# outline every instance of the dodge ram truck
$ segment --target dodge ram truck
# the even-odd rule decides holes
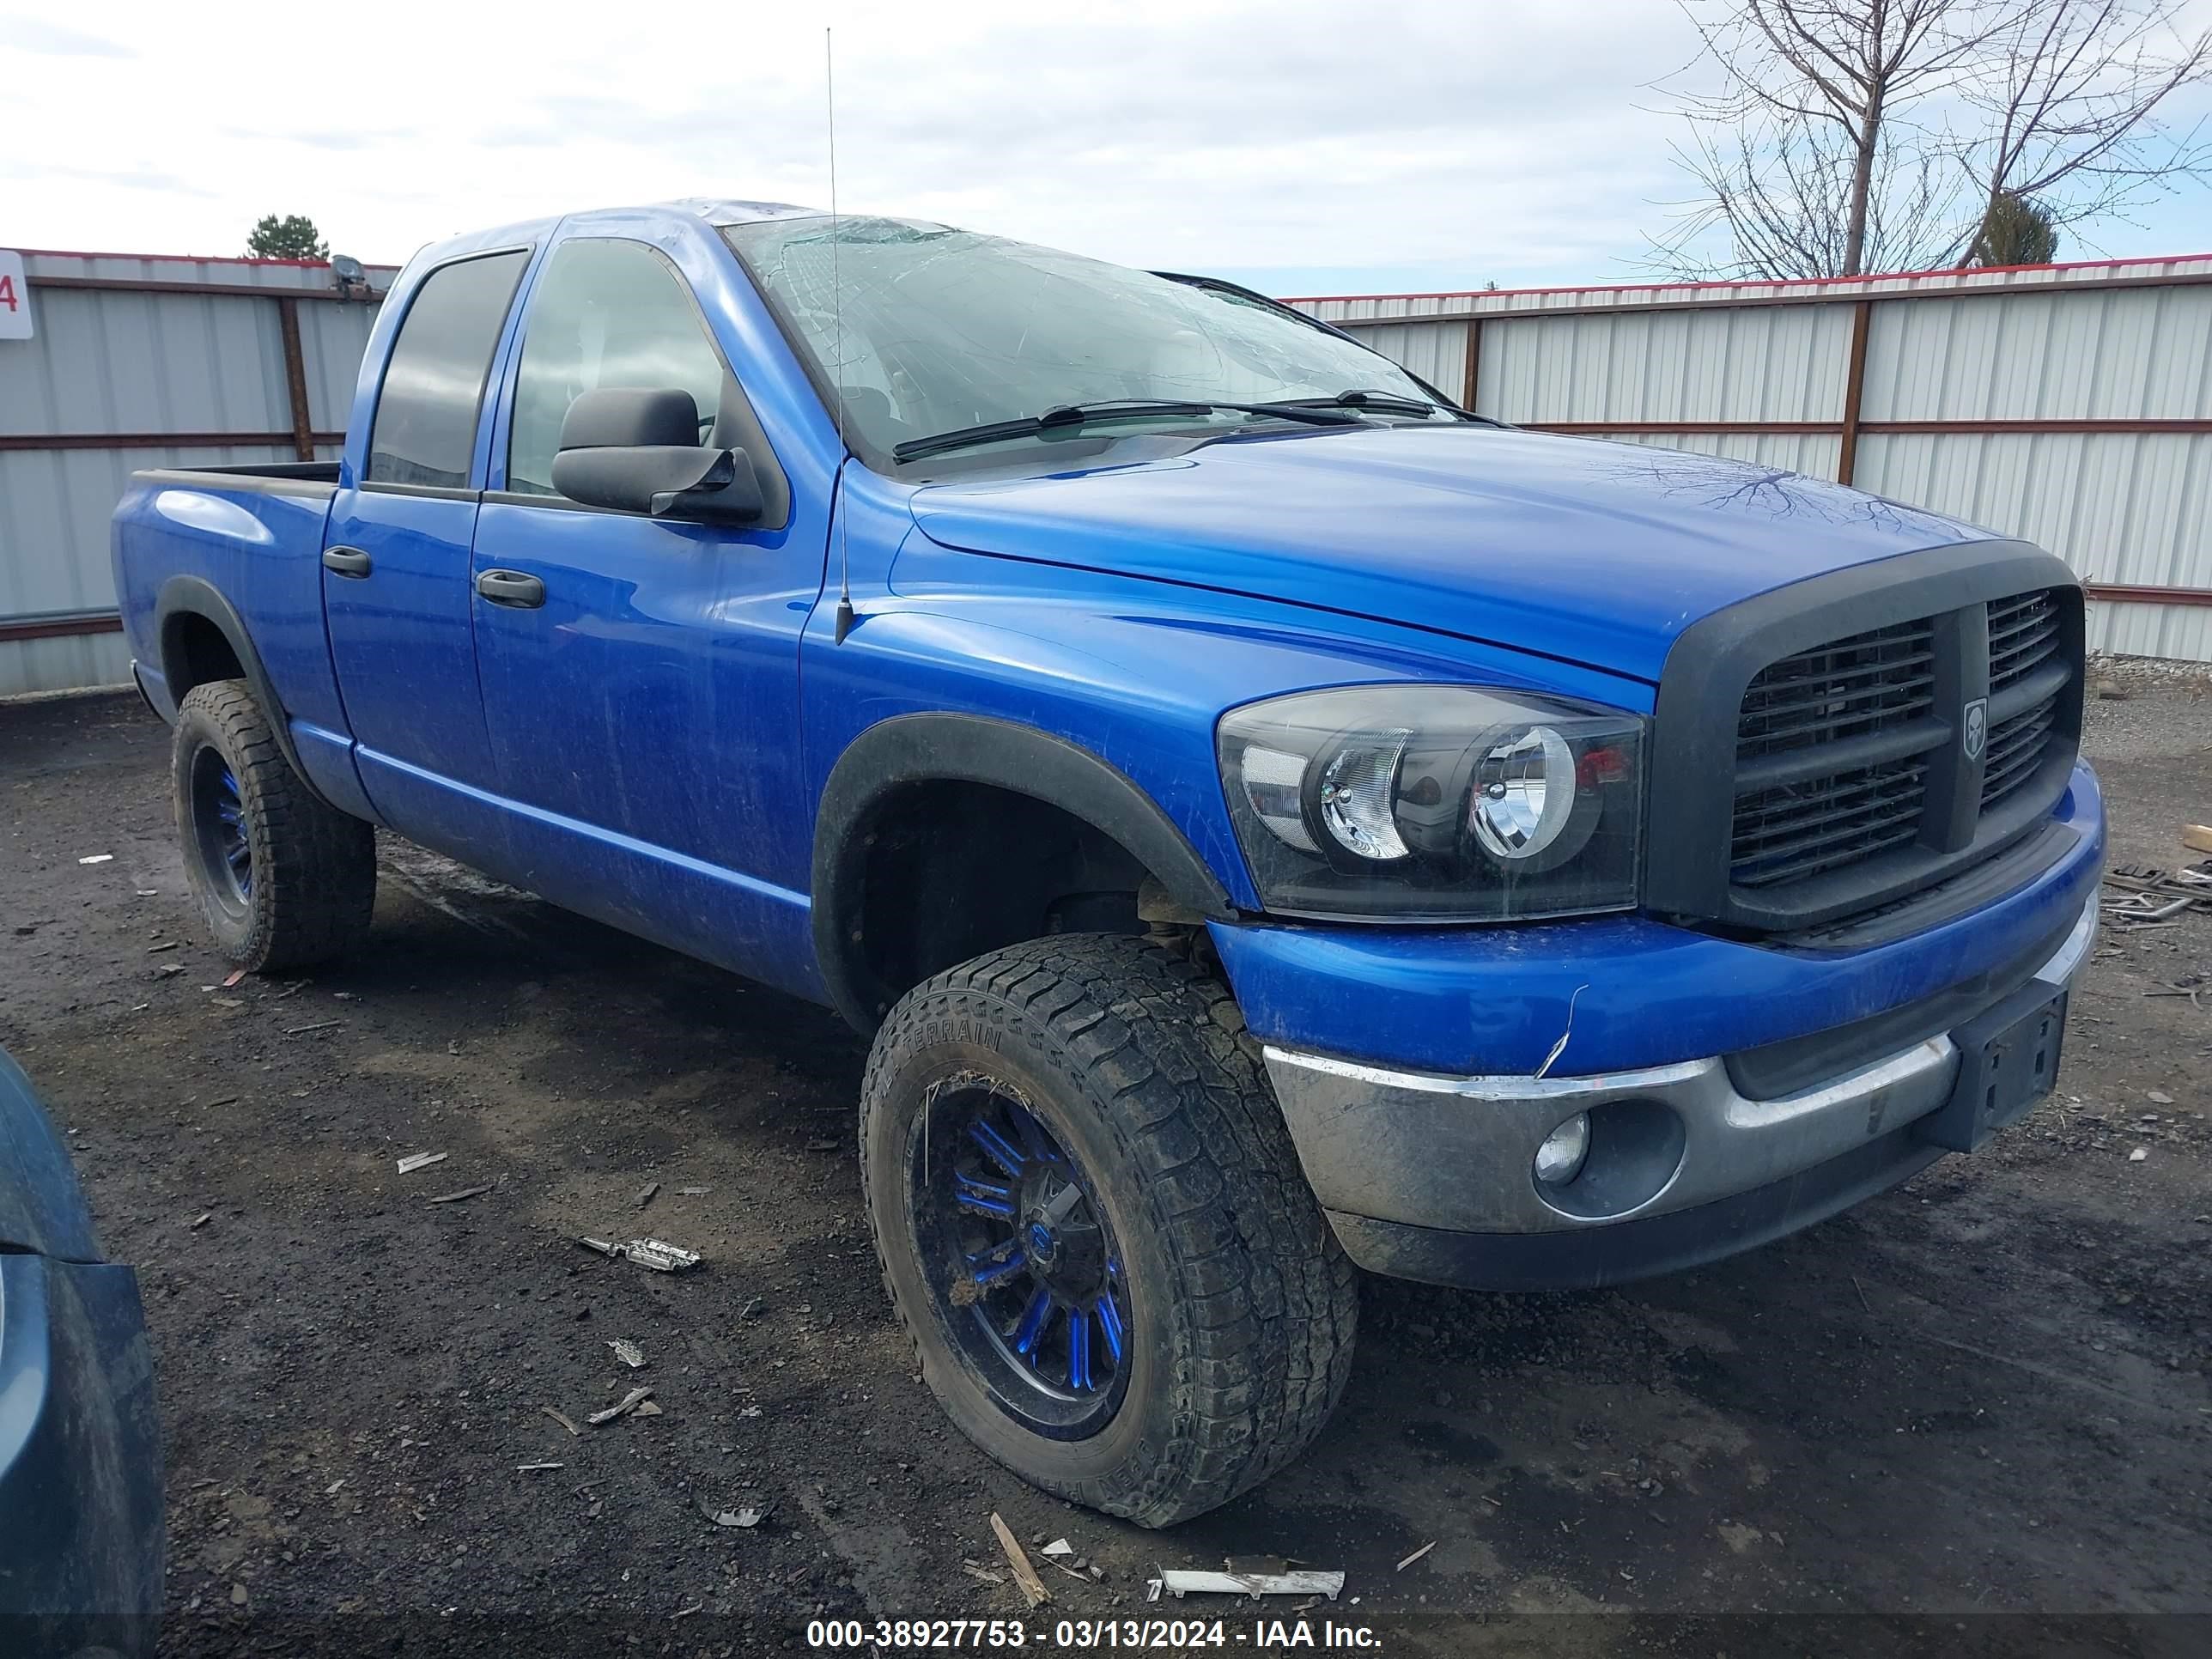
[[[1936,514],[1769,468],[1515,428],[1471,412],[1340,331],[1223,281],[1134,270],[942,225],[735,201],[690,201],[523,223],[426,248],[383,299],[337,461],[138,473],[116,511],[112,558],[140,688],[173,729],[173,795],[191,885],[221,949],[250,969],[292,969],[348,950],[370,925],[380,829],[605,923],[839,1011],[872,1042],[857,1119],[860,1182],[888,1291],[943,1409],[983,1449],[1043,1489],[1150,1526],[1191,1516],[1259,1483],[1317,1434],[1346,1382],[1362,1270],[1495,1290],[1601,1286],[1740,1252],[1825,1218],[2005,1128],[2051,1088],[2105,851],[2100,787],[2080,760],[2083,591],[2058,557]]]

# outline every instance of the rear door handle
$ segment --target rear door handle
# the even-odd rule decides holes
[[[343,546],[331,546],[322,553],[322,563],[325,568],[339,575],[356,579],[364,578],[370,574],[373,567],[370,555],[359,550]]]
[[[545,603],[545,589],[543,581],[537,577],[511,570],[494,568],[483,571],[476,580],[477,592],[488,601],[511,608],[539,608]]]

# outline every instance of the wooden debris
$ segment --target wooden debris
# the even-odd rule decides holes
[[[1051,1593],[1036,1572],[1020,1544],[998,1513],[994,1510],[989,1516],[989,1522],[1013,1573],[1017,1585],[1029,1607],[1034,1608],[1051,1601]]]
[[[1436,1547],[1437,1540],[1431,1540],[1397,1563],[1395,1571],[1401,1572],[1425,1556]]]
[[[575,1424],[563,1413],[550,1406],[543,1406],[541,1411],[565,1429],[571,1437],[580,1435],[580,1431]]]
[[[2212,854],[2212,827],[2198,824],[2190,824],[2183,828],[2180,838],[2185,847],[2199,853]]]
[[[335,1028],[342,1024],[342,1020],[331,1019],[287,1029],[283,1034],[287,1036],[295,1036]]]
[[[635,1207],[640,1210],[647,1207],[659,1191],[661,1184],[658,1180],[647,1183],[638,1194],[635,1200]]]
[[[397,1162],[398,1172],[403,1175],[443,1161],[449,1156],[445,1152],[414,1153],[399,1158]]]
[[[441,1205],[461,1201],[493,1192],[495,1183],[484,1183],[480,1185],[433,1197],[428,1200],[429,1203]]]

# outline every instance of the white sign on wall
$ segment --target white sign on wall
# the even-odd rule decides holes
[[[32,338],[34,331],[28,287],[21,253],[0,248],[0,340]]]

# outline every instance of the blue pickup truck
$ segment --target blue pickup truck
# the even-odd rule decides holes
[[[1497,1290],[1606,1285],[1738,1252],[1820,1219],[2003,1128],[2051,1086],[2106,843],[2099,785],[2079,760],[2083,594],[2058,558],[1947,518],[1792,475],[1692,455],[1526,433],[1476,416],[1339,331],[1225,282],[1138,271],[939,225],[733,201],[690,201],[515,225],[425,249],[385,299],[337,462],[137,474],[115,515],[116,581],[144,696],[174,727],[173,790],[191,883],[221,946],[247,968],[293,968],[344,951],[369,925],[379,827],[588,915],[838,1010],[873,1041],[858,1118],[862,1185],[889,1291],[945,1411],[984,1449],[1044,1489],[1152,1526],[1195,1515],[1263,1480],[1318,1433],[1348,1375],[1360,1269]]]

